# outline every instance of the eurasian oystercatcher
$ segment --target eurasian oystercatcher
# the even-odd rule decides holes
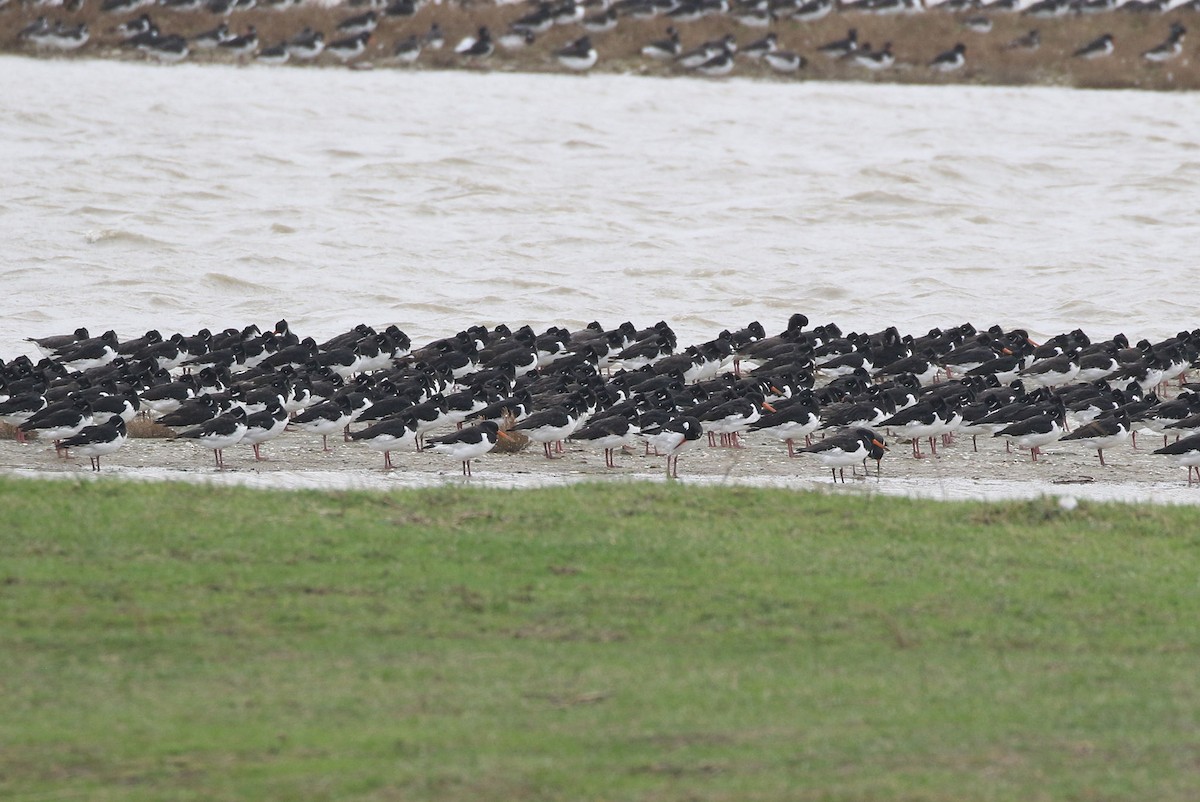
[[[494,51],[494,46],[489,29],[485,26],[481,26],[474,37],[469,36],[460,41],[455,48],[455,53],[470,59],[481,59],[490,56]]]
[[[1129,439],[1131,428],[1128,414],[1123,410],[1119,410],[1112,414],[1102,416],[1066,435],[1061,438],[1062,442],[1077,441],[1097,450],[1101,466],[1106,466],[1103,453],[1104,448],[1109,448]]]
[[[615,468],[614,455],[616,449],[634,444],[640,431],[639,426],[622,415],[611,415],[591,421],[571,434],[571,440],[595,448],[602,448],[604,452],[606,468]]]
[[[1019,448],[1028,448],[1031,453],[1032,461],[1036,462],[1042,446],[1055,442],[1061,438],[1064,432],[1061,412],[1057,409],[1032,415],[998,430],[993,436],[1007,438]]]
[[[966,46],[962,43],[956,43],[952,49],[941,53],[934,58],[930,63],[930,68],[937,71],[944,72],[948,72],[955,71],[963,67],[966,63],[965,58]]]
[[[64,456],[60,441],[78,434],[86,427],[94,424],[91,404],[83,398],[74,398],[45,408],[18,426],[18,430],[26,435],[32,432],[53,441],[56,452],[59,456]],[[108,415],[102,419],[107,420]]]
[[[828,58],[833,59],[842,59],[852,54],[858,50],[857,29],[851,28],[845,38],[829,42],[818,47],[818,51]]]
[[[748,428],[753,431],[761,431],[786,442],[789,457],[795,457],[794,442],[804,437],[806,445],[811,445],[809,439],[812,433],[822,425],[821,411],[810,393],[775,403],[775,411],[762,416]]]
[[[553,458],[554,444],[559,444],[578,429],[583,418],[577,408],[559,405],[533,412],[524,420],[512,427],[532,440],[543,443],[544,454],[548,459]]]
[[[560,64],[574,71],[586,71],[596,64],[598,58],[598,54],[589,37],[585,35],[566,46],[556,51],[554,55]]]
[[[261,455],[260,448],[262,444],[281,435],[285,431],[288,421],[288,413],[280,404],[273,404],[266,409],[249,415],[246,419],[246,430],[240,442],[251,445],[256,461],[264,459]]]
[[[1200,482],[1200,434],[1193,434],[1156,450],[1152,453],[1166,456],[1174,464],[1188,467],[1188,487],[1193,484],[1192,475],[1194,471],[1197,476],[1197,482]]]
[[[805,67],[807,63],[806,59],[802,56],[790,51],[777,50],[764,54],[763,60],[770,68],[776,72],[785,74],[797,72]]]
[[[112,416],[106,423],[89,425],[75,435],[59,442],[60,447],[65,450],[74,450],[76,454],[89,457],[92,468],[95,472],[100,472],[100,457],[115,452],[127,441],[127,430],[125,421],[118,416]]]
[[[55,335],[39,338],[26,338],[26,342],[31,342],[44,356],[54,356],[58,351],[81,341],[89,339],[89,333],[87,327],[79,327],[73,333],[64,335]]]
[[[1176,58],[1182,51],[1182,44],[1186,31],[1186,27],[1177,21],[1172,23],[1166,40],[1160,44],[1142,53],[1142,59],[1154,63],[1161,63]]]
[[[238,407],[231,411],[206,422],[197,427],[184,431],[173,438],[193,439],[214,451],[215,466],[219,470],[224,470],[223,449],[236,444],[241,441],[247,430],[247,418],[244,408]]]
[[[356,405],[351,397],[354,393],[350,393],[310,407],[297,415],[290,421],[289,426],[298,430],[322,435],[323,452],[330,452],[327,441],[328,435],[344,429],[353,421]]]
[[[659,453],[666,456],[666,472],[668,478],[678,478],[678,459],[681,452],[696,443],[703,435],[703,428],[699,420],[693,416],[675,416],[655,425],[643,427],[640,436]]]
[[[830,435],[814,445],[797,450],[797,454],[809,454],[815,456],[825,467],[830,467],[833,480],[836,484],[840,473],[841,480],[844,485],[844,467],[864,463],[867,458],[875,458],[878,464],[887,448],[886,443],[871,430],[866,428],[852,428]]]
[[[344,63],[354,60],[364,54],[371,35],[369,31],[330,42],[325,48],[325,52],[330,53]]]
[[[1114,51],[1114,37],[1110,34],[1106,33],[1077,49],[1073,54],[1074,58],[1095,59],[1110,56]]]
[[[419,429],[416,421],[411,415],[401,414],[380,421],[359,431],[351,432],[351,440],[364,441],[367,447],[384,453],[384,470],[393,469],[390,452],[398,448],[408,446],[416,446]]]
[[[678,31],[672,26],[666,30],[668,38],[654,41],[644,46],[641,50],[642,55],[659,60],[672,60],[681,54],[682,47]]]
[[[498,438],[508,438],[507,434],[500,431],[497,423],[485,421],[441,437],[429,439],[423,446],[422,450],[446,455],[462,461],[462,474],[469,478],[472,474],[470,461],[491,451],[496,445]]]

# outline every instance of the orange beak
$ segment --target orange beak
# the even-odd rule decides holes
[[[497,436],[506,440],[513,440],[513,438],[504,431],[497,431]]]
[[[764,401],[762,405],[765,410],[772,412],[776,411],[774,407],[768,402]]]
[[[872,439],[872,443],[878,447],[886,451],[889,450],[885,443],[877,439]]]

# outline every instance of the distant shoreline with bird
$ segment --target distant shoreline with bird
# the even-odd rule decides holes
[[[164,64],[193,63],[412,70],[455,69],[584,74],[595,72],[707,78],[744,77],[774,80],[831,80],[929,84],[1046,85],[1091,88],[1191,89],[1200,87],[1200,73],[1186,36],[1200,0],[1184,3],[1096,0],[951,0],[927,6],[917,0],[862,0],[852,3],[817,0],[601,0],[496,4],[422,3],[415,0],[360,0],[336,5],[255,0],[72,0],[56,4],[9,0],[0,4],[0,52],[40,57],[128,59]]]

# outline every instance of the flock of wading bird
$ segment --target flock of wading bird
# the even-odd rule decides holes
[[[177,62],[196,56],[271,64],[317,63],[413,65],[444,48],[454,56],[434,63],[478,65],[492,58],[545,49],[542,38],[552,41],[547,54],[565,69],[582,73],[595,67],[604,56],[619,63],[633,58],[707,76],[728,76],[738,63],[784,74],[800,73],[814,56],[874,72],[921,65],[938,74],[958,71],[968,64],[968,44],[947,38],[935,55],[912,62],[917,53],[894,55],[892,40],[877,47],[858,39],[853,15],[918,15],[928,11],[957,15],[963,38],[981,45],[998,17],[1019,15],[1035,26],[1002,47],[1009,54],[1033,54],[1042,46],[1038,23],[1121,12],[1154,15],[1176,12],[1191,14],[1200,9],[1200,0],[949,0],[928,4],[922,0],[538,0],[525,3],[436,3],[438,20],[413,20],[430,4],[425,0],[356,0],[320,3],[285,0],[66,0],[11,3],[15,13],[22,14],[16,33],[17,43],[39,52],[67,52],[116,48],[162,62]],[[1135,43],[1140,62],[1151,69],[1181,56],[1186,28],[1178,18],[1159,27],[1154,39]],[[817,44],[806,57],[799,50],[808,40],[804,26],[837,14],[851,19],[848,36]],[[1088,61],[1110,57],[1118,48],[1113,33],[1089,34],[1061,55]],[[704,41],[683,42],[689,24],[711,19],[728,21],[751,32],[740,44],[733,31]],[[614,34],[649,20],[661,21],[666,28],[647,38],[640,28],[633,31],[633,49]],[[276,13],[296,13],[304,22],[282,25]],[[472,31],[449,41],[444,28]],[[281,31],[268,40],[265,29]],[[0,0],[0,13],[10,4]]]
[[[1102,465],[1105,450],[1147,434],[1164,438],[1156,453],[1200,475],[1200,396],[1186,380],[1188,369],[1200,363],[1200,329],[1159,341],[1131,343],[1123,334],[1097,342],[1078,329],[1036,344],[1022,329],[978,329],[969,323],[912,337],[890,327],[875,333],[844,333],[834,322],[811,327],[803,314],[793,314],[784,330],[770,335],[759,322],[682,348],[668,322],[640,330],[628,321],[610,330],[595,322],[579,330],[475,326],[415,348],[400,328],[360,325],[323,343],[296,335],[285,320],[264,332],[258,326],[164,337],[157,330],[124,342],[111,330],[93,338],[86,329],[31,341],[46,357],[0,360],[0,421],[15,427],[15,438],[53,440],[58,456],[86,455],[97,472],[102,458],[125,446],[134,416],[150,416],[176,439],[204,444],[223,471],[225,449],[248,444],[259,461],[263,444],[288,432],[320,437],[324,451],[333,434],[383,453],[384,469],[392,469],[391,451],[406,448],[450,456],[471,476],[471,462],[501,444],[541,442],[546,459],[564,453],[564,441],[604,452],[606,467],[615,467],[617,452],[643,448],[666,458],[667,476],[677,477],[680,452],[707,439],[708,447],[742,448],[744,434],[755,431],[777,438],[788,457],[814,457],[845,483],[844,469],[875,460],[877,477],[888,438],[911,441],[912,458],[933,457],[955,437],[998,437],[1038,459],[1042,448],[1057,442],[1095,450]]]

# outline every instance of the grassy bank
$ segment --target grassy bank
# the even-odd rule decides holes
[[[1067,513],[1052,502],[972,506],[741,489],[598,485],[534,491],[437,490],[382,494],[267,493],[154,484],[0,481],[0,799],[167,800],[1193,800],[1200,790],[1199,510],[1085,505]]]

